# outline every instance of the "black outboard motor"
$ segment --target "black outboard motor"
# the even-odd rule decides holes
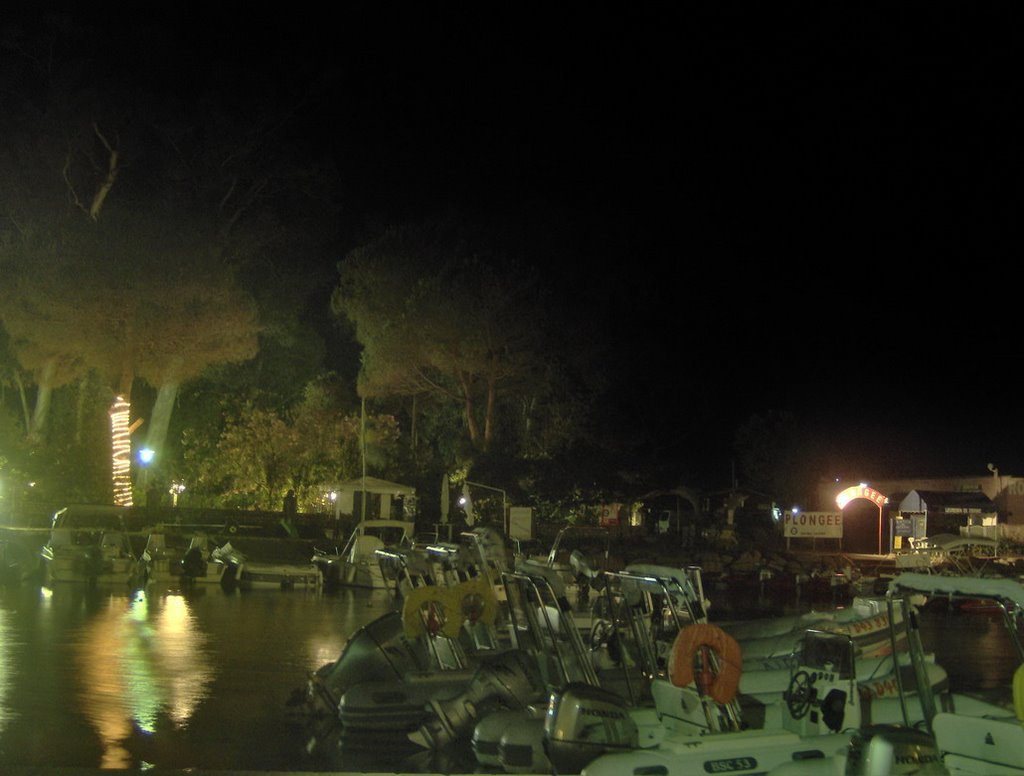
[[[340,656],[336,661],[321,666],[310,678],[307,689],[307,702],[312,709],[336,715],[341,697],[349,688],[364,683],[383,683],[400,680],[410,671],[425,670],[428,666],[427,655],[404,636],[401,613],[392,611],[361,627],[347,642]]]
[[[544,727],[545,746],[548,758],[557,773],[580,773],[586,765],[604,753],[636,749],[639,745],[639,732],[635,720],[630,716],[627,706],[620,696],[604,689],[583,683],[575,682],[567,685],[561,692],[553,694]]]
[[[528,705],[543,700],[547,691],[535,659],[524,650],[512,649],[498,654],[495,658],[480,666],[463,692],[447,700],[430,700],[433,715],[417,731],[409,736],[410,740],[425,748],[441,748],[462,737],[471,734],[478,720],[487,713],[500,710],[525,709]]]
[[[208,563],[204,556],[204,552],[202,548],[198,546],[193,546],[184,555],[180,562],[181,566],[182,575],[190,579],[194,579],[203,576],[207,573]]]
[[[849,776],[894,776],[898,774],[914,774],[920,776],[941,776],[949,773],[943,764],[935,738],[922,731],[894,725],[877,725],[863,728],[855,732],[851,739],[847,754],[845,773]]]

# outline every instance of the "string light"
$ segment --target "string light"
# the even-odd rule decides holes
[[[130,473],[130,456],[131,448],[129,422],[130,405],[123,396],[117,395],[110,410],[112,441],[112,476],[114,503],[119,506],[133,506],[133,502]]]

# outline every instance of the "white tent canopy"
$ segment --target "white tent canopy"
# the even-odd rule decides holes
[[[380,496],[380,505],[379,514],[366,514],[366,518],[375,517],[390,517],[392,499],[403,496],[407,513],[414,503],[416,491],[414,487],[373,477],[368,476],[355,478],[337,484],[331,489],[336,493],[335,508],[336,514],[355,514],[355,494],[359,492]]]

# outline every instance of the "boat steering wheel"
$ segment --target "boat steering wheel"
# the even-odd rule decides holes
[[[611,621],[603,619],[598,619],[593,622],[589,635],[589,646],[591,650],[597,650],[606,645],[608,641],[614,633],[614,626]]]
[[[784,695],[788,710],[793,719],[801,719],[808,713],[811,703],[813,688],[813,681],[807,671],[802,670],[794,674]]]

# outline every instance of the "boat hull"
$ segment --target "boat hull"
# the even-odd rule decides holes
[[[297,566],[249,563],[242,563],[236,570],[234,576],[235,584],[242,589],[252,590],[261,589],[289,590],[294,589],[320,589],[323,584],[323,576],[319,568],[312,564],[305,566]]]

